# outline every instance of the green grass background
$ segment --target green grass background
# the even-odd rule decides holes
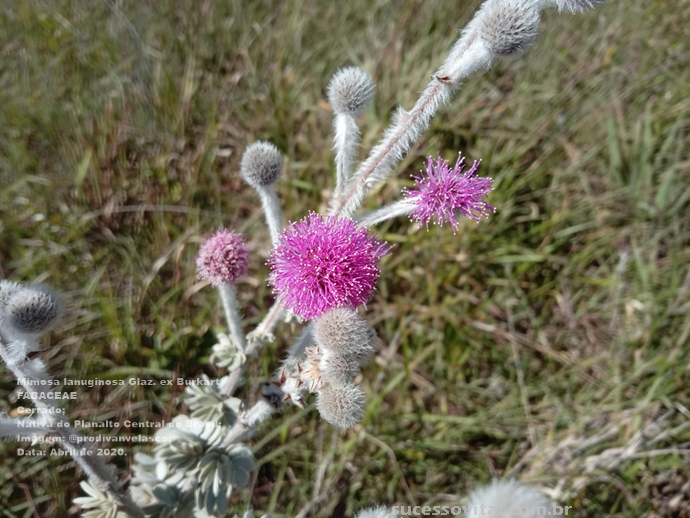
[[[252,443],[259,468],[249,489],[235,493],[232,507],[283,516],[351,516],[361,507],[375,503],[444,505],[458,502],[470,489],[495,477],[516,476],[543,489],[557,489],[577,516],[690,516],[690,396],[690,152],[690,2],[686,0],[613,0],[584,16],[545,11],[537,43],[523,56],[471,77],[400,166],[396,175],[365,201],[370,209],[397,198],[429,154],[482,160],[481,174],[494,177],[496,214],[479,225],[465,221],[456,236],[449,227],[420,230],[405,218],[381,226],[376,233],[394,245],[366,314],[381,338],[380,355],[364,369],[361,383],[370,397],[365,419],[358,429],[338,433],[315,413],[289,408],[261,430]],[[479,2],[440,0],[263,1],[257,0],[28,1],[4,2],[0,11],[0,274],[4,279],[50,282],[64,293],[70,310],[62,325],[45,339],[44,357],[57,377],[163,379],[213,374],[205,362],[224,322],[215,291],[198,283],[193,259],[204,234],[223,225],[244,232],[251,247],[250,275],[238,285],[247,331],[257,324],[273,298],[265,282],[268,238],[256,196],[239,178],[238,164],[245,145],[260,138],[274,142],[284,155],[284,177],[278,188],[287,220],[326,206],[333,183],[332,119],[324,89],[338,67],[357,64],[372,74],[377,86],[374,102],[361,118],[364,152],[376,142],[397,104],[409,109]],[[83,475],[67,458],[17,458],[15,442],[0,443],[0,517],[62,517],[80,513],[71,503]],[[85,388],[69,410],[71,418],[167,420],[180,411],[181,392],[157,387]],[[252,400],[297,330],[283,324],[277,337],[250,366],[242,396]],[[0,412],[16,407],[14,379],[0,375]],[[137,446],[113,460],[126,483]]]

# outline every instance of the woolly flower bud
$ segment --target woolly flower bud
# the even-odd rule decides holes
[[[338,70],[331,80],[328,87],[328,101],[336,113],[341,114],[348,114],[356,116],[363,112],[370,102],[373,96],[374,84],[369,74],[357,67],[348,67]]]
[[[252,144],[246,148],[241,161],[241,173],[247,183],[256,189],[262,189],[276,182],[280,176],[282,165],[282,157],[276,146],[268,142],[260,141]]]
[[[533,41],[536,36],[540,18],[540,12],[534,0],[489,0],[482,5],[477,17],[478,25],[481,37],[493,53],[500,56],[505,56],[520,53]]]
[[[213,286],[233,283],[239,277],[247,274],[248,253],[241,235],[226,229],[222,229],[210,237],[200,248],[196,261],[199,279],[210,281]]]
[[[4,304],[3,312],[7,323],[15,332],[28,335],[40,335],[48,331],[57,323],[63,312],[63,305],[59,296],[52,287],[46,284],[23,287],[19,285],[11,286],[7,292],[9,296]]]
[[[322,389],[318,392],[316,407],[323,419],[337,427],[345,429],[350,428],[362,420],[366,397],[363,389],[351,383],[343,386],[324,385]]]
[[[373,355],[376,350],[376,333],[366,321],[353,309],[346,307],[339,307],[328,310],[315,320],[312,333],[316,344],[326,351],[345,357],[355,359],[360,365],[364,365]]]
[[[19,284],[11,281],[5,280],[0,280],[0,315],[4,314],[8,303],[10,298],[23,287]]]
[[[329,351],[325,351],[322,356],[320,361],[319,368],[323,382],[336,386],[346,385],[352,382],[353,378],[359,373],[360,368],[360,364],[355,358],[351,357],[342,356]]]
[[[604,3],[604,0],[540,0],[542,7],[552,6],[557,7],[559,11],[568,11],[572,13],[584,11],[588,9],[593,8]]]
[[[475,505],[478,510],[482,505],[486,508],[493,508],[496,518],[506,518],[518,515],[528,517],[540,516],[540,507],[550,509],[551,505],[548,500],[541,496],[535,489],[512,480],[503,481],[495,480],[490,485],[477,489],[470,495],[468,509]]]
[[[363,509],[356,515],[356,518],[398,518],[399,515],[393,511],[393,509],[383,506],[374,507]]]

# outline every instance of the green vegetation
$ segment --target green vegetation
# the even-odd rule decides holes
[[[428,154],[483,160],[480,173],[496,179],[490,201],[498,213],[477,225],[467,220],[455,236],[449,227],[420,230],[405,218],[377,230],[395,246],[367,312],[384,345],[362,380],[370,400],[362,427],[339,433],[314,413],[290,408],[258,434],[254,448],[259,469],[249,491],[237,493],[234,507],[285,516],[347,516],[372,503],[450,505],[478,484],[508,474],[562,493],[562,503],[574,506],[575,516],[690,516],[690,364],[690,40],[687,36],[689,0],[627,1],[579,16],[546,12],[536,44],[527,54],[471,78],[400,167],[398,175],[369,198],[371,208],[394,199]],[[224,225],[245,233],[251,248],[250,275],[238,285],[248,330],[257,323],[273,298],[265,282],[268,235],[254,192],[240,180],[238,163],[245,146],[258,138],[273,141],[285,156],[285,176],[278,188],[287,218],[296,219],[326,204],[333,181],[331,115],[325,100],[325,86],[340,65],[362,65],[378,83],[375,101],[361,118],[364,148],[374,145],[397,103],[409,108],[478,3],[397,0],[332,2],[300,0],[109,2],[31,0],[6,3],[0,11],[0,274],[16,281],[46,280],[64,292],[71,312],[46,342],[44,357],[58,377],[125,379],[132,375],[157,380],[201,375],[223,318],[216,292],[198,283],[193,259],[204,234]],[[82,475],[66,457],[17,457],[18,442],[0,443],[0,517],[68,517]],[[81,388],[69,416],[81,419],[169,420],[178,412],[181,387],[124,386],[116,390]],[[294,333],[285,324],[259,360],[253,362],[244,394],[252,395],[275,367]],[[16,408],[14,380],[0,373],[0,411]],[[128,455],[112,459],[124,474],[140,446],[127,445]]]

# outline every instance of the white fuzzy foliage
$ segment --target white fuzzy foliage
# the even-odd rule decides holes
[[[507,56],[520,53],[531,44],[536,36],[540,19],[540,12],[535,0],[487,0],[481,7],[476,16],[476,26],[481,39],[485,42],[490,51],[497,56]]]
[[[356,359],[363,366],[369,360],[376,350],[377,339],[375,331],[355,310],[345,307],[338,307],[326,311],[314,321],[312,333],[315,342],[321,349],[343,357]]]
[[[377,506],[379,507],[374,507],[362,509],[356,516],[356,518],[398,518],[399,515],[390,508],[383,506]]]
[[[516,516],[533,517],[546,515],[542,506],[548,513],[551,509],[551,503],[532,487],[517,482],[513,480],[494,480],[491,484],[477,489],[470,495],[467,507],[476,509],[475,515],[480,516],[483,505],[485,514],[491,514],[497,518],[506,518]]]
[[[82,481],[80,485],[83,491],[90,496],[76,498],[72,501],[77,504],[83,509],[88,510],[81,515],[87,518],[127,518],[127,514],[118,510],[118,506],[116,501],[111,494],[103,491],[88,482]]]
[[[322,387],[317,396],[316,407],[323,419],[337,427],[344,429],[350,428],[360,422],[363,416],[364,408],[366,401],[366,396],[363,389],[351,383],[347,385],[336,386],[327,384]]]

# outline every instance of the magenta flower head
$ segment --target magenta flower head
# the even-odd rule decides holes
[[[435,163],[429,156],[426,168],[426,177],[423,172],[418,177],[414,175],[416,190],[403,189],[403,192],[407,200],[416,205],[410,214],[411,219],[426,225],[427,229],[431,220],[442,226],[446,221],[451,224],[455,234],[458,226],[456,218],[458,214],[473,219],[478,222],[481,216],[488,216],[490,211],[496,210],[481,198],[492,190],[492,179],[475,176],[481,162],[475,161],[470,168],[466,169],[465,158],[459,155],[455,167],[451,169],[449,162],[438,157]]]
[[[200,248],[196,261],[199,279],[208,280],[214,286],[234,283],[240,277],[247,274],[248,253],[241,235],[225,229],[221,229],[210,237]]]
[[[271,252],[269,263],[272,269],[269,280],[276,294],[283,297],[283,303],[296,314],[306,319],[315,318],[331,308],[344,306],[354,308],[368,300],[373,290],[379,274],[378,261],[389,252],[390,247],[377,239],[350,219],[331,216],[325,218],[312,212],[302,221],[291,223],[289,228],[281,235],[278,244]]]

